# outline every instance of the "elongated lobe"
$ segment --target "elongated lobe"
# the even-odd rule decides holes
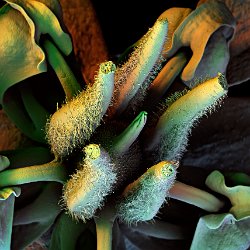
[[[150,138],[147,138],[147,143],[146,150],[155,152],[156,157],[156,161],[163,160],[178,160],[186,148],[188,136],[196,121],[203,115],[213,110],[223,97],[225,97],[227,92],[227,84],[223,74],[218,74],[218,76],[207,81],[199,85],[182,96],[171,105],[167,109],[160,118],[156,126],[150,135]]]
[[[164,202],[167,195],[167,191],[171,188],[175,180],[176,172],[176,166],[170,162],[164,161],[155,165],[150,168],[140,177],[135,181],[127,186],[123,192],[121,201],[117,204],[117,213],[120,218],[124,221],[129,224],[134,223],[141,221],[145,221],[153,219]]]
[[[138,137],[140,134],[146,123],[147,117],[147,112],[143,111],[139,113],[139,114],[132,122],[121,134],[114,138],[112,144],[112,148],[108,151],[118,156],[124,154],[135,141]]]
[[[101,120],[107,109],[110,103],[113,91],[114,83],[114,77],[115,65],[110,61],[101,64],[97,75],[94,84],[68,102],[54,113],[47,125],[47,138],[52,150],[56,157],[62,158],[66,157],[76,149],[78,149],[83,146],[95,130],[100,124]]]
[[[218,198],[211,194],[205,191],[189,185],[183,183],[178,181],[176,181],[172,188],[169,190],[168,194],[170,198],[176,199],[187,203],[193,205],[210,212],[217,212],[224,206],[224,202],[218,199]]]
[[[113,189],[113,185],[116,180],[116,175],[113,171],[113,165],[109,156],[106,151],[95,144],[91,144],[83,148],[86,156],[80,166],[79,170],[74,174],[71,177],[64,187],[63,192],[63,203],[66,208],[73,217],[84,221],[93,217],[97,209],[102,207],[105,198]]]
[[[53,160],[53,161],[41,165],[37,165],[20,168],[13,169],[9,169],[5,170],[0,173],[0,188],[11,186],[19,185],[40,181],[53,181],[58,182],[64,184],[67,179],[67,175],[65,167],[60,163],[57,163],[59,162]]]
[[[57,17],[54,13],[55,10],[52,10],[41,1],[25,0],[11,0],[7,1],[12,7],[18,9],[21,13],[25,12],[33,21],[35,25],[37,30],[35,35],[37,36],[36,39],[37,41],[39,39],[41,34],[49,34],[52,39],[57,46],[65,55],[69,55],[73,50],[71,39],[69,34],[65,33],[62,29],[61,25]],[[56,6],[58,7],[59,3],[56,1],[54,1]]]
[[[138,100],[141,99],[149,84],[156,71],[159,70],[159,66],[162,61],[161,54],[166,38],[168,27],[168,23],[166,19],[158,19],[154,25],[147,33],[142,39],[138,46],[131,55],[127,62],[124,65],[117,69],[115,76],[115,91],[113,100],[113,104],[110,108],[111,115],[117,114],[118,115],[125,110],[131,100],[133,99],[140,89],[140,96],[138,93]]]

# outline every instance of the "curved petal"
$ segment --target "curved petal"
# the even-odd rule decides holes
[[[130,107],[131,107],[135,113],[143,100],[145,96],[148,87],[150,83],[154,78],[163,60],[161,57],[162,50],[165,42],[167,38],[168,23],[167,19],[157,19],[152,28],[151,27],[148,31],[139,42],[138,45],[131,54],[129,58],[126,63],[121,66],[117,68],[115,75],[115,86],[113,100],[112,104],[108,111],[109,117],[118,116],[124,111]]]
[[[176,164],[172,162],[162,161],[151,167],[142,175],[137,179],[133,182],[126,186],[125,190],[123,191],[121,199],[118,202],[116,207],[117,211],[117,216],[124,222],[130,225],[134,223],[136,224],[141,221],[148,221],[154,218],[163,204],[167,196],[168,191],[173,185],[175,181],[176,173]]]
[[[55,183],[44,183],[44,187],[42,192],[38,195],[34,201],[21,208],[20,208],[15,211],[13,223],[12,242],[12,249],[23,249],[37,239],[46,232],[54,223],[56,218],[61,211],[60,207],[58,204],[60,198],[61,192],[61,184]]]
[[[0,216],[1,214],[0,223],[0,249],[10,249],[12,232],[12,228],[13,218],[14,209],[15,195],[16,197],[20,195],[20,189],[17,187],[11,187],[4,189],[0,190]]]
[[[215,170],[207,177],[206,181],[206,185],[211,189],[216,192],[217,192],[226,196],[230,199],[232,206],[229,212],[233,214],[237,220],[246,219],[246,218],[250,218],[250,187],[248,186],[244,186],[240,185],[232,187],[228,187],[226,186],[224,176],[219,171]]]
[[[226,214],[214,214],[208,215],[201,217],[197,225],[193,240],[191,246],[190,250],[205,249],[203,250],[214,249],[240,250],[248,249],[249,245],[250,229],[250,219],[238,222],[232,214],[224,213]]]
[[[145,152],[147,153],[152,152],[156,161],[163,160],[179,160],[185,151],[186,149],[188,138],[192,129],[192,128],[197,121],[208,112],[213,110],[218,104],[227,94],[227,84],[223,75],[220,74],[216,77],[208,80],[182,95],[169,106],[165,110],[158,120],[157,124],[151,131],[150,135],[145,138]]]
[[[107,152],[102,148],[95,144],[90,144],[84,147],[84,152],[86,156],[83,162],[79,163],[79,168],[76,173],[75,172],[64,186],[62,202],[65,207],[67,211],[73,218],[85,221],[92,218],[95,214],[98,209],[102,207],[105,201],[106,196],[110,194],[113,191],[114,185],[117,179],[117,176],[114,170],[114,165],[111,160]]]
[[[196,79],[204,78],[203,79],[214,77],[220,72],[225,75],[228,63],[230,58],[229,49],[228,43],[221,30],[218,30],[212,34],[210,38],[204,51],[204,53],[200,62],[196,68],[193,68],[194,72],[192,73],[194,74],[192,80],[188,81],[184,80],[187,79],[187,73],[186,71],[182,72],[181,77],[183,81],[186,85],[190,87],[194,87],[196,85],[195,80]]]
[[[2,188],[0,191],[0,200],[7,200],[12,194],[16,197],[20,197],[19,196],[21,193],[21,189],[18,187],[5,187],[7,188]]]
[[[52,115],[47,125],[47,138],[53,152],[56,156],[61,158],[66,157],[75,150],[81,148],[87,140],[89,140],[94,131],[98,127],[110,104],[114,87],[114,76],[116,68],[114,64],[110,61],[99,64],[99,71],[95,78],[95,81],[92,86],[88,85],[87,89],[81,92],[73,99],[65,104]]]
[[[168,21],[168,30],[167,35],[168,39],[166,40],[164,45],[164,49],[162,53],[165,58],[168,58],[168,52],[172,45],[173,41],[172,41],[174,33],[183,20],[192,12],[192,9],[188,8],[170,8],[162,13],[159,17],[158,19],[162,19],[160,18],[167,19]]]
[[[230,41],[232,39],[234,32],[235,22],[234,18],[229,10],[224,3],[216,1],[209,1],[209,2],[199,5],[196,10],[190,13],[186,19],[182,22],[174,33],[173,38],[172,45],[168,52],[167,51],[169,58],[176,53],[179,48],[183,47],[190,46],[193,53],[192,57],[187,65],[183,70],[182,77],[184,81],[191,80],[194,76],[195,71],[199,64],[202,58],[209,39],[213,33],[219,29],[223,32],[222,33],[226,39],[226,41]]]
[[[36,27],[36,33],[35,31],[36,41],[38,42],[41,34],[49,34],[55,43],[65,55],[69,55],[72,50],[72,45],[70,36],[62,30],[61,25],[57,17],[48,6],[43,3],[39,1],[29,0],[24,1],[22,0],[11,0],[7,1],[11,6],[19,11],[23,14],[28,14],[33,21]]]
[[[65,250],[72,249],[76,249],[76,247],[78,239],[84,231],[88,229],[88,225],[85,223],[73,220],[69,215],[65,213],[61,213],[57,220],[56,220],[54,229],[52,233],[51,239],[49,247],[50,250],[57,249]]]
[[[45,56],[41,48],[36,44],[34,36],[35,36],[35,29],[34,24],[27,14],[20,12],[12,8],[8,5],[4,5],[0,10],[0,20],[1,32],[5,36],[1,36],[0,43],[0,53],[1,57],[0,64],[0,77],[1,81],[0,88],[0,103],[2,103],[3,96],[6,90],[10,87],[16,83],[21,81],[29,77],[46,71]]]

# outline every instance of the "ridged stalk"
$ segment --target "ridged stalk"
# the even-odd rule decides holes
[[[172,188],[169,190],[168,195],[171,198],[179,200],[198,207],[209,212],[218,212],[223,206],[225,204],[213,195],[203,190],[194,187],[183,183],[178,181],[176,181]]]
[[[65,183],[67,179],[67,175],[65,167],[62,164],[55,161],[53,161],[48,163],[40,165],[36,165],[27,167],[12,169],[8,169],[4,171],[0,172],[0,188],[10,186],[14,186],[33,182],[42,181],[53,181],[58,182],[63,184]]]

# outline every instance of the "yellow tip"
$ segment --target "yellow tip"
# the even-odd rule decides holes
[[[100,157],[101,151],[99,145],[95,144],[91,144],[89,145],[83,148],[85,149],[83,150],[86,155],[86,157],[90,158],[90,159],[94,160]]]

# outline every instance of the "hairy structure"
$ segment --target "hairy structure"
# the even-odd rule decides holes
[[[112,100],[113,104],[109,110],[112,115],[116,114],[117,115],[121,114],[127,107],[130,103],[132,101],[134,107],[142,100],[146,92],[146,90],[152,79],[156,74],[159,70],[163,59],[161,55],[166,37],[167,32],[168,28],[168,21],[165,19],[158,19],[153,26],[145,35],[141,40],[137,47],[130,56],[127,62],[120,67],[118,67],[115,76],[115,89],[114,96]],[[137,100],[135,103],[131,100]]]
[[[74,218],[83,220],[84,221],[93,217],[97,209],[102,207],[105,197],[112,192],[112,188],[116,180],[116,175],[113,170],[113,165],[110,158],[104,149],[95,144],[91,144],[83,148],[86,156],[76,173],[72,175],[69,181],[65,185],[63,189],[63,197],[62,202],[66,208],[66,209]]]
[[[47,125],[47,138],[52,150],[56,157],[61,158],[66,157],[76,149],[78,149],[85,144],[95,130],[100,124],[101,120],[107,109],[110,103],[113,91],[115,65],[110,61],[101,64],[97,75],[94,84],[83,91],[70,101],[65,104],[52,115]]]
[[[135,223],[142,221],[152,220],[157,213],[159,209],[163,204],[165,200],[167,195],[167,191],[171,188],[174,183],[176,174],[176,168],[174,164],[170,162],[164,161],[157,164],[150,168],[138,179],[132,183],[127,186],[122,195],[121,201],[117,205],[117,214],[120,219],[128,224]]]
[[[183,95],[169,106],[160,118],[149,139],[146,148],[147,151],[151,151],[155,156],[155,161],[166,160],[179,160],[187,145],[188,137],[192,128],[199,118],[214,109],[226,95],[227,91],[227,86],[225,78],[221,73],[218,76],[207,81],[195,87],[195,88]]]
[[[201,1],[206,3],[193,12],[189,9],[175,8],[162,14],[145,35],[130,47],[118,60],[120,63],[125,56],[128,60],[116,66],[111,60],[100,64],[93,83],[82,89],[85,84],[79,84],[80,77],[75,77],[72,66],[66,62],[74,54],[70,35],[66,33],[58,0],[6,0],[7,4],[0,9],[0,22],[6,35],[1,38],[2,50],[2,72],[3,83],[0,87],[0,101],[3,108],[32,140],[48,144],[46,154],[41,153],[42,161],[31,166],[14,168],[18,157],[7,151],[6,156],[0,157],[0,197],[6,206],[6,194],[19,189],[19,185],[35,182],[60,182],[61,205],[52,197],[54,201],[72,217],[63,226],[65,230],[60,232],[60,227],[52,227],[55,217],[47,225],[54,229],[51,242],[63,239],[57,249],[78,249],[78,237],[86,236],[85,232],[92,231],[91,221],[96,224],[97,250],[111,250],[113,226],[116,218],[129,225],[154,219],[168,198],[173,198],[196,206],[209,212],[218,212],[226,203],[206,191],[182,183],[176,178],[178,163],[187,145],[188,136],[200,117],[214,110],[227,93],[227,83],[222,73],[214,77],[217,72],[224,72],[224,63],[228,61],[228,42],[232,37],[234,28],[231,16],[223,4],[212,1]],[[27,85],[20,81],[47,70],[59,80],[66,99],[61,103],[61,93],[50,92],[53,98],[38,98],[37,93],[30,88],[32,81],[28,81]],[[2,216],[1,220],[8,223],[8,227],[17,226],[16,219],[28,229],[28,233],[18,230],[19,237],[26,236],[34,239],[32,230],[36,231],[40,227],[25,209],[19,214],[19,204],[15,211],[14,224],[9,217]],[[51,213],[46,210],[47,204],[40,202],[29,205],[28,209],[41,212],[38,216],[42,223]],[[179,90],[180,79],[188,88],[169,96],[167,91],[173,83]],[[14,235],[9,229],[7,246],[11,240],[17,238],[14,227]],[[203,82],[195,87],[191,85],[200,76]],[[54,110],[56,105],[60,107],[53,115],[47,108]],[[214,67],[205,74],[203,70],[212,65]],[[6,236],[2,237],[0,232],[0,242],[6,242]],[[61,210],[59,206],[55,206],[56,216]],[[28,153],[33,156],[30,160],[37,159],[28,148]],[[82,221],[77,225],[73,225],[74,219]],[[50,192],[46,192],[45,198],[50,198]],[[164,108],[159,111],[162,100]],[[216,41],[222,46],[213,46]],[[245,214],[245,203],[241,204]],[[61,217],[54,223],[60,223]],[[81,244],[87,243],[81,238]],[[21,156],[26,157],[21,149]],[[56,248],[52,242],[51,249]],[[54,157],[51,161],[51,150]],[[236,206],[230,211],[235,212]],[[44,91],[48,91],[45,84]],[[220,191],[215,187],[214,191]],[[39,235],[44,232],[43,228]]]

